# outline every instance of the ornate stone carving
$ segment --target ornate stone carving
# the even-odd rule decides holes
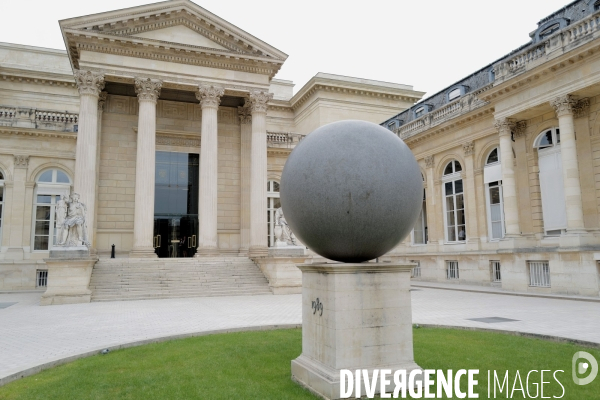
[[[515,123],[514,132],[514,136],[515,138],[519,138],[525,136],[526,134],[527,122],[525,121],[519,121]]]
[[[293,246],[297,245],[296,238],[288,224],[285,218],[281,206],[275,212],[275,223],[274,232],[276,239],[275,247]]]
[[[267,104],[273,97],[273,93],[269,93],[264,91],[258,90],[254,90],[250,92],[250,106],[252,113],[260,112],[261,113],[266,113],[268,108]]]
[[[159,96],[162,85],[162,80],[153,80],[149,78],[145,79],[141,78],[135,78],[135,90],[139,101],[151,101],[156,103]]]
[[[426,168],[433,168],[434,164],[434,155],[429,155],[431,156],[426,156],[424,160],[425,160]]]
[[[252,122],[252,117],[251,112],[250,103],[249,99],[246,99],[246,101],[243,107],[238,107],[238,116],[241,124],[251,124]]]
[[[583,98],[577,102],[574,108],[574,114],[575,118],[579,118],[586,117],[589,115],[589,111],[590,103],[589,98]]]
[[[100,92],[104,89],[104,75],[100,73],[89,71],[75,70],[74,75],[75,79],[80,95],[90,95],[99,96]]]
[[[98,109],[100,111],[104,111],[105,104],[108,96],[108,93],[104,91],[99,94]]]
[[[175,137],[165,136],[157,136],[156,140],[156,144],[159,145],[182,146],[180,147],[200,147],[200,139],[195,139]]]
[[[88,242],[86,217],[87,209],[84,203],[79,202],[79,194],[73,193],[68,200],[65,195],[61,197],[56,206],[56,225],[59,229],[57,246],[79,246],[84,245],[89,247],[90,243]]]
[[[27,168],[28,166],[29,160],[29,156],[17,155],[15,155],[14,158],[14,164],[15,168]]]
[[[577,101],[570,95],[565,95],[556,98],[549,103],[554,108],[556,113],[558,117],[565,115],[574,113],[574,109],[577,103]]]
[[[469,142],[465,143],[464,142],[463,147],[464,155],[467,156],[473,155],[474,151],[474,142],[472,141]]]
[[[494,126],[498,131],[500,135],[500,136],[505,135],[510,135],[513,129],[515,129],[516,125],[515,121],[509,118],[502,118],[495,121]]]
[[[218,107],[220,103],[221,98],[224,94],[224,88],[219,86],[207,84],[203,84],[198,86],[198,92],[196,92],[196,97],[200,102],[202,108],[207,107]]]

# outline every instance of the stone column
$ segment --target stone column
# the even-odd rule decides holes
[[[139,106],[136,161],[136,175],[133,248],[129,257],[139,258],[156,257],[153,245],[155,186],[156,106],[162,85],[162,81],[149,79],[135,78],[135,89],[138,96]]]
[[[255,90],[250,93],[250,103],[252,118],[252,126],[250,184],[250,240],[249,257],[260,257],[268,255],[267,226],[267,150],[266,123],[267,103],[274,95],[265,91]]]
[[[565,95],[557,98],[550,103],[555,110],[559,121],[561,154],[567,216],[567,233],[585,233],[585,229],[583,217],[583,213],[581,189],[574,126],[574,109],[577,102],[569,95]]]
[[[519,214],[516,183],[515,179],[511,132],[515,127],[515,122],[507,118],[503,118],[495,121],[495,126],[499,133],[499,140],[500,156],[502,176],[502,186],[505,228],[505,237],[510,238],[519,237],[521,233],[519,221]]]
[[[465,158],[465,169],[466,175],[464,181],[464,188],[466,204],[465,206],[466,230],[466,235],[467,243],[475,243],[479,241],[476,193],[475,181],[474,154],[474,142],[472,141],[463,144],[463,150]]]
[[[218,205],[218,132],[217,119],[220,100],[224,93],[223,87],[211,85],[200,85],[196,97],[200,101],[202,112],[199,182],[199,235],[197,257],[218,255],[217,215]]]
[[[86,217],[88,240],[90,244],[90,253],[96,253],[96,227],[95,223],[96,217],[96,210],[98,159],[98,129],[99,125],[98,118],[99,97],[104,85],[104,74],[87,71],[75,70],[74,76],[80,95],[80,105],[76,151],[74,186],[73,191],[79,194],[82,203],[86,204],[88,211]]]
[[[108,96],[108,92],[101,92],[99,96],[97,117],[98,121],[98,127],[96,158],[96,166],[95,189],[95,193],[98,194],[98,187],[100,176],[100,153],[101,147],[102,125],[102,117],[104,109],[105,104]],[[90,242],[94,239],[93,246],[93,250],[97,251],[96,229],[91,230],[88,225],[88,237],[92,239]],[[94,216],[94,220],[97,220],[98,212],[98,202],[95,202]]]
[[[241,127],[241,209],[240,222],[241,230],[240,253],[247,255],[250,244],[250,181],[251,177],[250,173],[251,159],[252,125],[252,119],[250,105],[248,98],[244,107],[238,107],[238,111]]]

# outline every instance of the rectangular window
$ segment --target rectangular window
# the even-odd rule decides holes
[[[529,286],[536,287],[551,287],[550,282],[550,278],[549,265],[548,261],[528,261],[529,271]]]
[[[37,270],[36,273],[36,287],[47,287],[48,271],[46,270]]]
[[[489,232],[491,240],[498,240],[504,238],[504,222],[503,209],[502,188],[501,181],[495,181],[488,184],[488,189],[487,198],[488,202]]]
[[[52,238],[54,231],[54,211],[55,195],[37,195],[34,217],[35,217],[34,226],[34,250],[48,250],[52,243],[51,237]]]
[[[416,223],[413,230],[413,244],[426,244],[428,239],[427,224],[426,204],[425,195],[425,189],[423,192],[423,197],[422,208]]]
[[[492,282],[501,282],[501,268],[500,261],[490,261],[491,267],[491,272]]]
[[[411,260],[410,263],[415,263],[416,265],[416,266],[412,268],[411,277],[414,278],[421,277],[421,272],[420,261],[416,260]]]
[[[446,238],[447,242],[461,242],[466,240],[466,227],[463,192],[463,183],[461,178],[457,180],[445,183],[445,198],[446,228]]]
[[[447,275],[447,279],[450,280],[458,280],[459,278],[459,270],[458,261],[446,261],[447,270],[446,268]]]

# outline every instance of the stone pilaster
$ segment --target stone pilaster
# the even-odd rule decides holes
[[[238,107],[238,111],[241,127],[241,217],[241,233],[240,254],[247,254],[250,246],[250,181],[251,177],[250,173],[251,163],[252,122],[250,102],[247,98],[244,107]]]
[[[436,213],[437,209],[436,206],[436,189],[434,171],[435,159],[433,154],[429,156],[425,157],[427,186],[426,191],[427,216],[428,230],[428,243],[436,243],[439,237],[437,221],[439,219]]]
[[[138,96],[139,106],[136,161],[135,207],[134,216],[134,228],[133,247],[129,257],[156,257],[153,244],[155,189],[155,153],[156,131],[156,106],[162,85],[162,81],[149,79],[135,78],[135,89]]]
[[[265,91],[255,90],[250,93],[250,104],[252,119],[251,164],[250,172],[251,176],[250,187],[250,242],[249,255],[252,257],[259,257],[268,255],[267,226],[267,146],[266,123],[267,104],[274,95]]]
[[[475,243],[479,242],[476,193],[475,178],[474,155],[474,141],[463,143],[463,150],[465,158],[465,166],[466,176],[464,182],[466,204],[465,209],[467,243]]]
[[[503,118],[495,121],[495,127],[499,133],[499,138],[500,156],[502,176],[502,186],[505,228],[505,238],[511,238],[520,237],[521,231],[519,221],[519,213],[516,182],[515,178],[511,132],[516,126],[515,122],[508,118]]]
[[[197,256],[218,255],[217,215],[218,203],[218,123],[217,119],[220,100],[224,93],[224,88],[213,85],[200,85],[196,96],[200,103],[202,111],[201,140],[199,182],[199,235]]]
[[[96,253],[96,202],[97,194],[98,158],[99,123],[98,114],[99,100],[101,92],[104,87],[104,74],[88,71],[76,70],[74,74],[80,97],[80,107],[76,151],[74,186],[73,191],[80,194],[82,202],[87,205],[89,212],[86,218],[88,237],[90,244],[90,252]]]
[[[554,108],[559,121],[561,154],[567,216],[567,233],[585,233],[583,214],[581,188],[575,137],[574,122],[574,113],[578,102],[569,95],[565,95],[557,98],[550,102],[551,106]]]
[[[5,255],[5,259],[16,260],[22,260],[24,257],[24,246],[28,246],[25,236],[28,225],[24,221],[31,212],[26,212],[26,208],[25,204],[32,204],[26,202],[27,182],[27,173],[29,161],[29,156],[23,155],[14,155],[14,161],[13,178],[12,182],[6,182],[4,187],[8,190],[5,194],[5,205],[3,227],[3,241],[8,243],[8,248]]]

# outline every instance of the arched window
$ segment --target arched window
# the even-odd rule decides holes
[[[502,180],[499,149],[496,148],[491,151],[486,159],[486,163],[484,167],[484,181],[486,189],[486,205],[488,217],[488,232],[490,240],[498,240],[503,238],[505,233],[505,229],[503,205]]]
[[[267,202],[268,212],[267,211],[268,218],[268,243],[269,247],[274,246],[276,239],[274,235],[275,213],[277,209],[281,207],[280,201],[279,184],[277,181],[271,180],[267,182]]]
[[[413,244],[419,245],[420,244],[427,244],[428,238],[427,216],[426,211],[426,198],[425,187],[423,190],[423,197],[422,208],[416,223],[414,227],[412,232]],[[422,174],[423,182],[425,180]]]
[[[534,145],[538,152],[539,177],[544,226],[545,234],[551,236],[560,235],[562,231],[567,228],[566,204],[564,187],[563,182],[562,161],[560,145],[560,130],[555,127],[542,131],[535,140]]]
[[[444,217],[446,242],[452,243],[455,242],[464,242],[466,239],[466,228],[464,204],[463,183],[461,175],[462,167],[458,161],[452,160],[447,165],[444,170],[444,174],[442,178],[444,186],[444,202],[443,202],[445,218]]]
[[[42,251],[46,251],[56,243],[55,210],[55,206],[61,195],[68,196],[70,192],[70,188],[71,180],[66,173],[58,169],[51,169],[43,171],[37,178],[34,197],[35,198],[33,214],[33,250]]]
[[[3,203],[4,195],[4,175],[2,171],[0,169],[0,242],[1,244],[2,236],[3,209],[4,201]]]

